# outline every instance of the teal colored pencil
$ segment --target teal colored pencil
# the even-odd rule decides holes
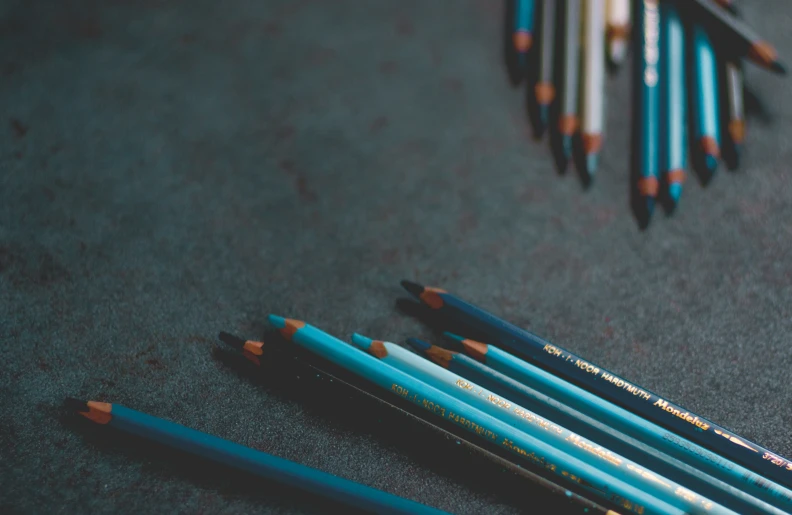
[[[561,451],[544,441],[531,437],[509,425],[384,363],[379,360],[304,322],[270,315],[269,322],[287,339],[330,361],[339,366],[357,374],[374,384],[425,409],[431,414],[445,419],[482,439],[495,444],[506,450],[524,463],[541,468],[547,473],[554,475],[563,483],[572,483],[598,499],[602,499],[619,506],[628,512],[646,515],[681,515],[685,512],[633,486]]]
[[[660,475],[562,426],[555,421],[540,417],[533,411],[485,388],[479,383],[471,383],[444,366],[454,356],[447,355],[439,360],[445,362],[443,366],[439,366],[393,343],[375,340],[356,334],[352,338],[353,343],[388,364],[443,392],[458,398],[467,404],[505,422],[526,434],[545,441],[562,451],[630,484],[637,486],[645,492],[689,513],[735,513],[699,495],[666,477]]]
[[[525,58],[533,43],[534,18],[535,14],[535,0],[514,0],[514,22],[513,43],[514,49],[518,56],[521,65],[525,65]]]
[[[68,399],[69,406],[93,422],[104,424],[141,437],[248,472],[263,478],[309,491],[354,507],[375,513],[441,515],[445,512],[345,479],[202,432],[116,404]]]
[[[634,146],[637,156],[635,163],[638,169],[638,193],[641,198],[641,206],[647,217],[653,213],[656,199],[659,191],[660,143],[660,106],[659,65],[661,52],[659,0],[641,0],[636,7],[636,27],[643,30],[634,30],[637,39],[635,57],[635,88],[637,115],[637,128],[634,132],[635,141]]]
[[[688,141],[687,140],[686,60],[685,33],[677,9],[672,3],[661,3],[661,43],[662,47],[661,58],[661,78],[663,85],[663,126],[664,130],[662,171],[666,176],[669,196],[674,206],[679,202],[686,174]]]
[[[694,136],[696,144],[694,151],[698,165],[707,180],[716,172],[720,155],[720,146],[721,142],[720,127],[718,76],[715,53],[709,34],[703,26],[697,24],[692,27],[692,40],[693,50],[692,54],[694,118]]]
[[[481,381],[486,378],[486,369],[494,372],[490,380],[504,388],[498,393],[514,401],[510,395],[523,396],[527,393],[520,386],[528,387],[528,392],[537,391],[590,420],[606,422],[608,427],[696,469],[702,479],[707,476],[717,479],[721,485],[714,485],[731,498],[739,499],[741,504],[739,509],[711,493],[713,487],[706,485],[694,489],[740,512],[750,512],[749,506],[766,513],[774,511],[767,505],[792,512],[792,491],[688,440],[562,379],[522,360],[496,347],[445,332],[446,337],[461,344],[467,356],[455,355],[453,359],[456,368],[448,368],[461,375],[476,374],[471,379]],[[686,477],[683,483],[687,485],[691,478]],[[675,468],[688,471],[672,464]],[[485,369],[476,368],[476,364]],[[654,459],[652,465],[658,465]],[[723,487],[730,484],[732,488]]]

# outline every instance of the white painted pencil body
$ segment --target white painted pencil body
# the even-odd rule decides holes
[[[629,33],[631,29],[631,0],[607,0],[607,32],[609,56],[612,63],[617,64],[621,64],[625,59],[629,42]]]
[[[599,152],[604,122],[605,48],[605,0],[584,0],[583,45],[583,55],[581,81],[582,89],[581,129],[583,136],[584,149],[587,154]]]

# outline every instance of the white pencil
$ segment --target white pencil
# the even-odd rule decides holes
[[[583,56],[581,82],[583,88],[581,97],[582,103],[581,127],[586,172],[590,179],[596,172],[598,156],[602,143],[604,120],[605,44],[605,0],[584,0]]]
[[[607,28],[608,50],[609,58],[612,64],[619,65],[625,60],[629,43],[629,36],[631,28],[631,0],[607,0]]]

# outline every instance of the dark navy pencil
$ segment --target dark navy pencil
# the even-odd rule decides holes
[[[254,474],[263,478],[306,490],[335,500],[356,508],[375,513],[441,515],[445,512],[345,479],[202,432],[116,404],[70,399],[66,402],[70,408],[96,423],[110,426],[135,435]]]
[[[555,374],[639,415],[673,431],[719,454],[787,487],[792,486],[792,462],[763,447],[740,436],[658,395],[624,379],[615,374],[549,342],[534,334],[507,322],[441,289],[423,286],[409,281],[402,281],[402,286],[424,304],[449,321],[485,336],[487,343],[509,350]]]

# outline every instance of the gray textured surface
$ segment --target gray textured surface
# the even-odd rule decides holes
[[[788,169],[792,115],[788,83],[751,68],[748,80],[772,108],[774,123],[749,125],[745,165],[740,173],[723,172],[705,190],[689,180],[679,211],[670,219],[658,215],[649,231],[639,233],[629,208],[627,170],[629,74],[611,78],[607,140],[596,185],[585,193],[573,173],[558,177],[545,146],[530,141],[520,92],[508,86],[500,55],[501,3],[491,0],[440,2],[402,1],[158,1],[17,1],[0,3],[0,123],[0,359],[0,506],[7,512],[287,513],[317,510],[290,494],[253,496],[170,470],[154,455],[135,456],[111,445],[108,450],[59,420],[57,407],[65,395],[117,402],[458,513],[513,513],[521,508],[380,440],[375,432],[348,432],[342,422],[316,414],[289,398],[251,385],[212,358],[213,336],[222,329],[260,338],[266,312],[301,318],[342,337],[354,331],[399,341],[408,336],[429,336],[428,329],[394,309],[401,277],[444,287],[784,455],[792,455],[789,333],[792,328],[792,183]],[[791,4],[785,0],[762,0],[744,6],[748,19],[788,56],[792,55]]]

